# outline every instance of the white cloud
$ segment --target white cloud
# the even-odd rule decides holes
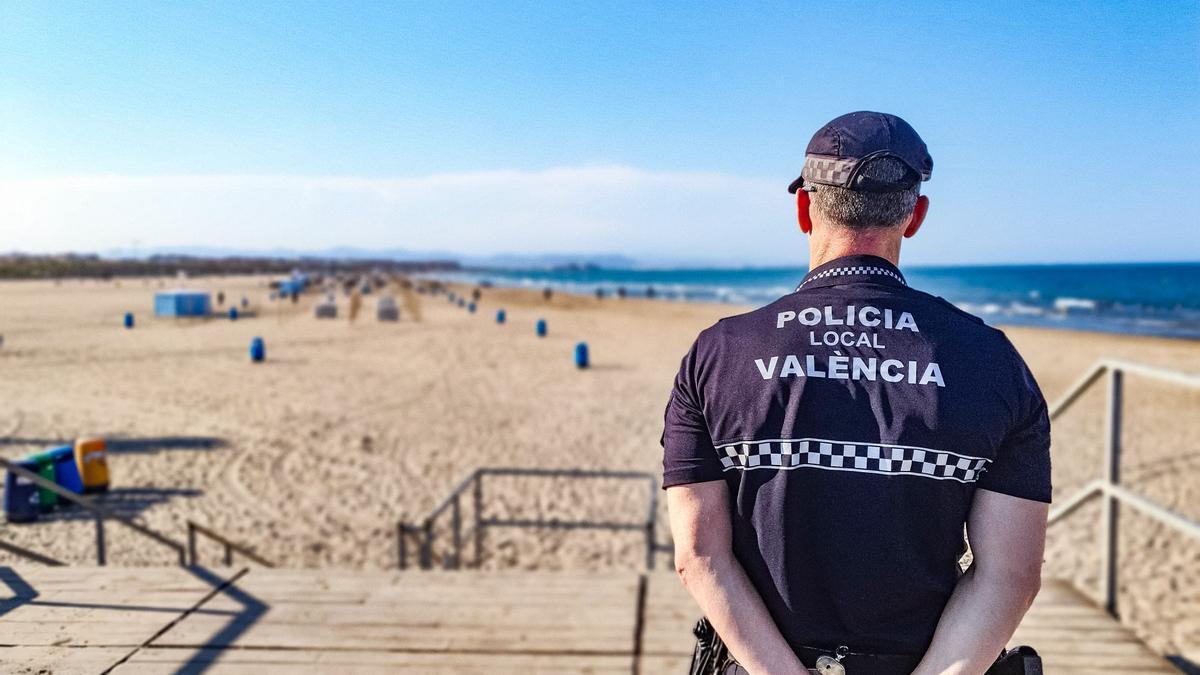
[[[455,251],[469,254],[567,252],[617,252],[639,257],[778,262],[800,257],[804,245],[792,225],[790,199],[778,182],[714,173],[649,171],[620,166],[555,168],[541,171],[490,171],[407,178],[322,177],[254,175],[141,177],[97,176],[0,181],[0,250],[46,251],[95,250],[129,246],[134,240],[145,246],[203,246],[316,249],[339,246]]]

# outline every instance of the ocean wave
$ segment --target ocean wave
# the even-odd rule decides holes
[[[1079,310],[1095,311],[1098,305],[1097,301],[1085,298],[1059,297],[1054,300],[1053,306],[1056,311],[1063,312],[1067,312]]]
[[[1087,285],[1080,285],[1078,269],[1068,266],[1061,270],[1040,268],[1005,271],[965,269],[932,273],[916,269],[908,276],[913,286],[943,296],[960,308],[991,323],[1047,326],[1200,338],[1200,267],[1168,267],[1156,272],[1152,284],[1145,280],[1140,267],[1106,269],[1104,275],[1092,275]],[[762,306],[792,293],[803,272],[793,268],[733,270],[723,269],[637,270],[472,270],[454,274],[430,274],[445,280],[532,289],[551,288],[557,291],[589,296],[599,291],[611,299],[623,289],[625,297]],[[1170,283],[1161,281],[1165,273]]]

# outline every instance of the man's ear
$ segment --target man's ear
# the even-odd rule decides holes
[[[929,198],[924,195],[920,195],[916,203],[912,215],[905,227],[903,235],[906,238],[910,238],[915,235],[920,228],[927,214],[929,203]]]
[[[813,226],[812,220],[810,214],[810,200],[809,193],[803,190],[797,190],[796,194],[797,212],[797,216],[800,229],[804,234],[811,234]]]

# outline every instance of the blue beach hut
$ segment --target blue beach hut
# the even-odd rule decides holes
[[[305,292],[310,282],[308,276],[299,272],[294,272],[290,277],[279,282],[278,289],[281,295],[295,296]]]
[[[211,298],[209,292],[181,289],[165,291],[155,293],[155,315],[167,317],[198,317],[209,316],[211,309]]]

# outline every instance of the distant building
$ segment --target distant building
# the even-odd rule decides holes
[[[176,289],[155,293],[155,315],[167,317],[187,317],[208,316],[211,312],[211,298],[209,293],[201,291],[182,289]]]
[[[280,294],[286,296],[296,296],[306,291],[310,281],[308,275],[296,271],[290,277],[280,282],[278,286]]]

